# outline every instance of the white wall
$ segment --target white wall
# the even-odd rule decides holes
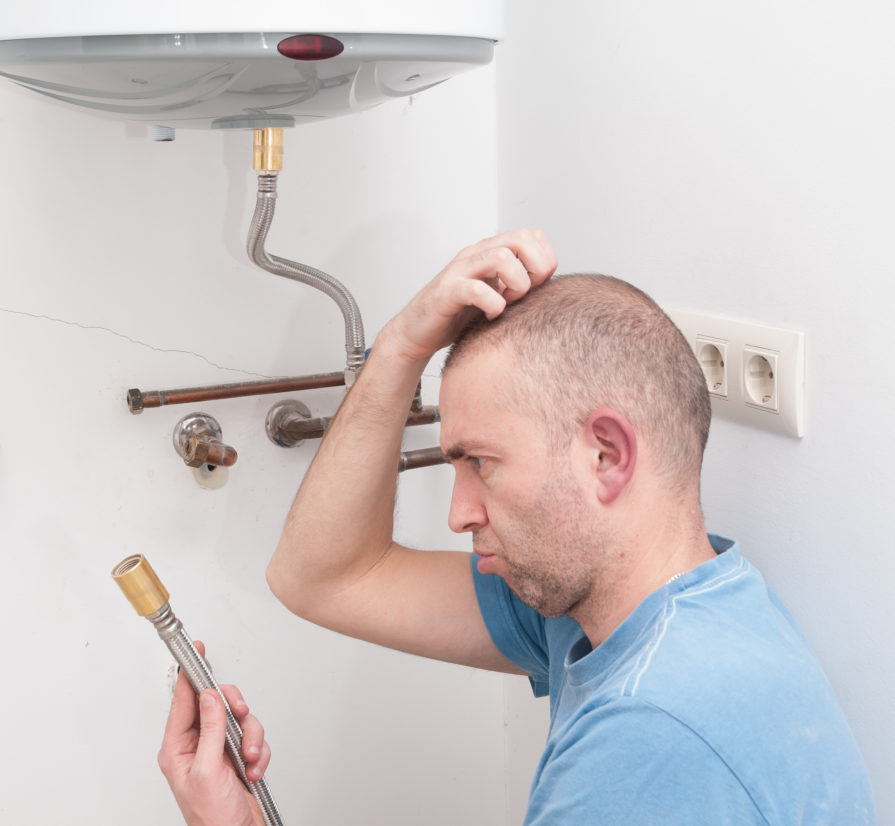
[[[314,447],[283,450],[269,443],[262,425],[275,396],[205,404],[240,455],[221,490],[201,490],[170,447],[174,422],[197,406],[127,413],[126,388],[158,389],[341,369],[344,358],[341,315],[328,298],[249,265],[242,250],[254,199],[250,133],[180,133],[173,144],[153,144],[142,127],[128,127],[61,108],[6,83],[0,85],[0,247],[3,256],[0,283],[0,540],[5,588],[0,607],[6,664],[0,689],[6,747],[0,756],[0,822],[22,824],[177,823],[176,809],[155,763],[168,703],[169,655],[149,623],[137,617],[108,574],[129,553],[144,552],[172,592],[172,605],[193,637],[204,639],[220,679],[238,682],[266,726],[276,756],[267,777],[286,822],[293,824],[492,824],[504,821],[502,679],[387,652],[309,626],[288,614],[268,592],[262,573]],[[370,341],[386,320],[462,246],[496,229],[494,70],[489,68],[460,77],[419,97],[356,116],[288,132],[278,211],[268,248],[335,273],[349,285],[365,314]],[[441,468],[417,471],[401,492],[399,532],[407,542],[465,548],[445,527],[451,472]],[[318,414],[333,412],[340,390],[299,394]],[[410,436],[414,446],[437,444],[437,431]]]
[[[143,132],[50,105],[8,84],[0,87],[0,237],[3,265],[0,281],[0,535],[6,586],[1,608],[7,663],[0,689],[8,744],[0,758],[0,821],[14,823],[143,823],[176,822],[175,810],[154,762],[167,705],[168,656],[149,624],[135,616],[107,575],[126,553],[145,552],[172,591],[172,603],[192,634],[206,640],[220,677],[240,683],[266,724],[276,754],[269,780],[288,823],[518,824],[543,729],[545,705],[524,699],[525,683],[410,659],[310,628],[281,610],[265,590],[263,569],[312,448],[286,452],[269,444],[261,427],[273,397],[207,404],[241,455],[221,491],[201,491],[169,447],[172,427],[187,408],[127,413],[123,392],[336,369],[342,361],[341,318],[326,298],[250,267],[242,250],[254,193],[245,134],[181,133],[174,145],[153,145]],[[288,133],[280,205],[269,248],[343,277],[363,308],[370,336],[457,248],[500,227],[542,226],[556,242],[563,270],[597,269],[631,279],[664,302],[803,329],[808,337],[808,435],[799,442],[716,421],[706,464],[704,501],[710,527],[736,535],[796,615],[829,672],[870,767],[882,823],[895,822],[895,794],[887,783],[893,734],[892,550],[883,509],[895,492],[889,319],[891,311],[894,59],[886,39],[892,23],[884,3],[760,2],[739,9],[711,2],[561,3],[510,2],[507,37],[497,54],[499,136],[495,136],[494,70],[478,70],[408,102]],[[400,533],[420,545],[466,546],[445,529],[450,471],[417,471],[401,494]],[[317,413],[331,412],[339,391],[301,394]],[[435,442],[431,431],[410,436],[413,447]]]
[[[800,441],[715,420],[704,473],[704,505],[709,528],[740,538],[744,550],[789,605],[823,662],[869,765],[882,824],[895,822],[895,791],[891,783],[892,743],[895,739],[892,582],[895,565],[887,508],[895,496],[895,439],[891,436],[895,386],[891,365],[893,301],[895,146],[895,59],[891,37],[895,14],[886,2],[758,2],[740,5],[703,0],[621,3],[566,2],[550,4],[521,0],[507,4],[507,36],[498,56],[500,227],[541,226],[560,252],[560,270],[604,271],[635,282],[664,303],[800,329],[807,333],[807,435]],[[541,711],[517,708],[514,716],[534,715],[534,729],[541,727]]]

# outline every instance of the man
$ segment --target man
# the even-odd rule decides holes
[[[731,540],[706,536],[699,504],[699,474],[711,414],[703,375],[683,336],[649,298],[626,283],[596,275],[555,278],[555,254],[543,234],[521,230],[467,247],[380,332],[362,375],[344,402],[299,491],[267,573],[273,592],[295,613],[336,631],[419,655],[529,676],[536,694],[551,694],[551,731],[531,792],[526,824],[710,824],[872,823],[872,802],[862,762],[829,686],[789,616]],[[403,424],[417,381],[433,353],[457,339],[442,376],[440,442],[456,473],[449,520],[453,530],[472,532],[474,555],[405,549],[392,539],[395,483]],[[186,771],[167,773],[176,794]]]

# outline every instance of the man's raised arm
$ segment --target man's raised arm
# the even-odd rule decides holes
[[[516,231],[485,240],[464,250],[379,333],[367,362],[325,436],[299,490],[266,575],[273,593],[293,612],[316,623],[348,635],[420,655],[496,670],[516,670],[498,651],[490,639],[478,609],[467,554],[412,550],[395,543],[392,536],[398,461],[404,424],[418,382],[432,354],[451,343],[475,308],[495,319],[508,304],[548,278],[556,267],[555,255],[545,236],[537,231]]]

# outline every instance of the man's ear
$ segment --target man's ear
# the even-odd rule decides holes
[[[601,408],[594,411],[587,420],[586,429],[591,448],[596,455],[595,477],[597,485],[597,496],[602,504],[609,504],[617,499],[633,476],[637,460],[637,439],[633,426],[622,414],[612,408]]]

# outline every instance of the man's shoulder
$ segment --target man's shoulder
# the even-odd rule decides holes
[[[649,708],[668,721],[664,731],[671,737],[697,738],[711,755],[729,770],[771,822],[785,822],[794,813],[786,807],[799,800],[808,807],[829,803],[829,794],[840,795],[843,806],[850,799],[863,815],[852,822],[870,822],[872,807],[863,763],[837,700],[817,660],[793,620],[756,571],[744,562],[738,575],[727,577],[726,582],[670,589],[665,602],[624,667],[603,689],[592,710],[595,723],[609,715],[631,716],[620,725],[636,724],[632,709]]]
[[[668,703],[679,701],[688,706],[699,700],[710,707],[719,709],[741,703],[747,698],[761,699],[766,687],[783,683],[829,694],[829,685],[813,653],[795,622],[755,568],[740,556],[736,564],[709,578],[670,584],[660,606],[638,636],[639,648],[632,658],[622,693],[633,696],[638,693],[665,698]]]

